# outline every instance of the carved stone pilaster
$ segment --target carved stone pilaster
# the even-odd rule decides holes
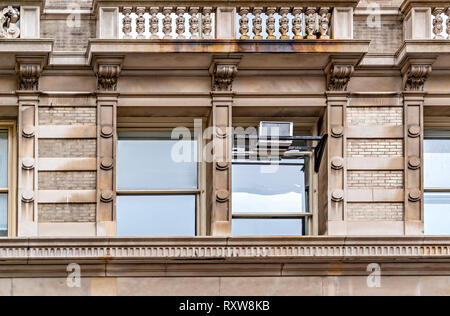
[[[114,236],[116,231],[115,214],[115,177],[116,169],[115,165],[117,134],[117,109],[118,99],[117,84],[123,59],[121,58],[109,58],[105,57],[94,60],[95,63],[94,68],[97,73],[98,83],[98,91],[96,92],[97,102],[97,206],[97,236]]]
[[[352,75],[354,71],[354,66],[350,64],[331,64],[327,72],[327,91],[346,91],[348,87],[348,84]]]
[[[212,91],[232,91],[232,84],[235,77],[238,71],[238,64],[240,61],[240,57],[236,58],[217,59],[212,62],[210,69],[210,73],[212,80]]]
[[[39,78],[41,74],[45,60],[45,57],[27,56],[16,58],[16,70],[18,78],[18,89],[16,92],[18,100],[18,115],[17,119],[18,129],[18,160],[21,166],[18,170],[18,177],[17,182],[18,190],[18,201],[17,205],[18,219],[18,236],[37,236],[38,230],[37,193],[37,180],[38,174],[35,165],[38,155],[37,149],[38,111],[40,98],[39,85]]]
[[[423,91],[426,80],[430,74],[432,70],[431,64],[412,64],[404,69],[404,91]]]

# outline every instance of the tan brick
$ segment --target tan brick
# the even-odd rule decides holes
[[[378,126],[382,125],[387,126],[401,126],[403,123],[403,107],[348,107],[346,112],[347,122],[348,126]]]
[[[95,139],[39,139],[39,157],[44,158],[87,158],[96,157],[97,154],[96,141]]]
[[[39,125],[71,125],[75,124],[80,125],[96,125],[96,117],[97,113],[96,108],[78,107],[39,107]]]
[[[96,172],[39,172],[38,177],[38,185],[40,190],[88,190],[96,188]]]
[[[402,221],[404,217],[404,203],[347,203],[347,219],[354,221]]]
[[[39,222],[45,223],[46,222],[95,222],[96,218],[96,204],[38,204]]]
[[[403,141],[398,139],[357,139],[350,139],[347,143],[347,156],[350,157],[403,157]]]
[[[350,188],[378,188],[395,189],[399,189],[404,187],[404,182],[403,171],[348,171],[347,176],[347,186]]]

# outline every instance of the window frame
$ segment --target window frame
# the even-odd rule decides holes
[[[302,236],[318,235],[318,176],[314,171],[314,163],[315,159],[313,153],[308,152],[306,153],[309,157],[309,193],[308,200],[309,204],[307,213],[263,214],[243,214],[245,213],[235,214],[231,211],[232,220],[236,218],[243,219],[303,219],[303,228],[306,230]],[[287,118],[279,117],[261,117],[259,118],[233,118],[233,128],[238,127],[248,128],[253,127],[258,130],[259,122],[264,121],[293,122],[294,127],[293,130],[294,135],[304,134],[310,136],[317,136],[318,132],[317,128],[318,124],[318,118],[294,117]],[[308,141],[309,145],[317,145],[317,141]],[[231,206],[233,210],[233,203]]]
[[[427,127],[425,124],[423,142],[423,158],[425,164],[425,141],[430,140],[446,140],[450,141],[450,126],[445,125],[441,125],[435,126],[437,125],[430,124],[431,126]],[[426,193],[450,193],[450,185],[446,188],[440,187],[436,187],[430,188],[425,186],[425,171],[424,169],[423,178],[424,198]],[[425,227],[425,198],[424,200],[424,213],[423,217],[424,225]],[[426,135],[430,133],[434,134],[436,135]]]
[[[205,207],[206,203],[205,194],[205,167],[203,159],[198,158],[197,165],[197,189],[179,189],[157,190],[119,190],[116,172],[116,196],[166,196],[189,195],[195,195],[196,206],[195,213],[195,221],[196,225],[195,230],[195,236],[206,236],[206,215]],[[119,141],[119,135],[121,132],[146,131],[171,131],[176,127],[182,125],[190,129],[193,136],[197,142],[197,157],[202,157],[204,144],[202,135],[203,131],[203,121],[202,124],[202,132],[195,135],[194,132],[194,126],[192,122],[185,124],[183,121],[175,120],[170,123],[157,124],[153,123],[118,124],[117,131],[117,145]],[[117,214],[115,218],[117,219]]]
[[[11,121],[0,121],[0,131],[5,131],[8,136],[8,188],[0,188],[0,193],[5,193],[8,195],[7,204],[8,202],[7,210],[8,214],[7,215],[8,220],[7,237],[15,237],[17,234],[17,192],[16,194],[17,186],[16,188],[17,180],[17,141],[16,143],[17,135],[17,126],[15,121]]]

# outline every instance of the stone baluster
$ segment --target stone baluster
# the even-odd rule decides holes
[[[206,39],[211,39],[212,37],[212,19],[211,15],[212,11],[212,7],[206,7],[203,9],[202,26],[202,30],[203,38]]]
[[[281,35],[281,39],[290,39],[290,37],[288,34],[290,26],[290,21],[288,17],[288,15],[290,12],[290,8],[281,8],[280,11],[281,19],[280,17],[279,24],[279,28]]]
[[[159,8],[157,7],[151,7],[150,10],[150,18],[149,22],[150,26],[149,31],[150,29],[150,39],[159,39],[159,34],[158,36],[159,28],[159,20],[158,16],[157,16],[159,12]]]
[[[253,27],[254,39],[257,40],[262,40],[263,38],[262,34],[261,36],[263,29],[263,24],[262,26],[263,20],[261,16],[263,9],[262,7],[258,7],[253,9],[254,18],[253,21]]]
[[[446,11],[447,20],[446,23],[446,32],[448,36],[447,37],[449,40],[450,38],[450,9],[449,7]]]
[[[186,11],[186,8],[184,7],[178,7],[176,12],[178,16],[176,20],[176,25],[177,39],[184,39],[186,38],[185,34],[186,28],[185,23],[186,21],[184,15]]]
[[[313,7],[308,7],[306,11],[305,21],[306,27],[307,39],[317,39],[317,36],[315,35],[316,25],[316,13],[317,9]]]
[[[247,7],[242,7],[244,8],[240,8],[240,12],[241,18],[239,22],[240,26],[240,27],[239,31],[241,35],[240,39],[245,40],[250,39],[248,33],[250,29],[249,26],[249,20],[248,16],[247,16],[249,12],[249,8]]]
[[[171,7],[164,7],[163,12],[164,16],[163,21],[163,27],[164,39],[172,39],[173,37],[171,36],[172,30],[172,19],[171,14],[173,10],[173,8]]]
[[[20,34],[20,29],[18,24],[20,20],[20,9],[17,9],[11,6],[9,6],[0,11],[0,38],[8,38],[12,39],[19,38]]]
[[[189,31],[191,35],[191,39],[200,39],[199,32],[199,20],[198,15],[200,8],[198,7],[191,7],[189,13],[191,17],[190,18],[189,24],[190,26]]]
[[[324,8],[320,8],[319,13],[320,18],[319,25],[319,29],[320,35],[321,33],[320,39],[330,39],[330,37],[328,34],[330,22],[329,16],[330,8],[326,7],[322,7]]]
[[[145,39],[145,34],[144,36],[145,30],[145,20],[144,16],[145,12],[145,7],[137,7],[136,11],[137,17],[136,21],[136,25],[137,39]]]
[[[293,11],[294,18],[293,19],[293,27],[294,39],[303,39],[302,26],[302,20],[301,15],[303,11],[303,8],[294,8]]]
[[[444,39],[443,34],[442,36],[443,28],[443,22],[442,13],[443,15],[445,9],[443,8],[434,8],[432,12],[432,13],[434,17],[433,23],[433,27],[434,39]]]
[[[124,35],[123,36],[124,39],[131,39],[132,37],[131,32],[132,34],[132,21],[131,17],[132,9],[131,7],[124,7],[123,10],[123,26],[122,30]]]
[[[271,8],[267,8],[267,9],[266,13],[268,17],[266,22],[267,24],[266,28],[268,35],[267,39],[276,39],[276,36],[274,35],[276,30],[275,26],[276,20],[274,15],[276,12],[276,8],[272,7]]]

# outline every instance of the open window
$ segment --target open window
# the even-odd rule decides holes
[[[182,138],[173,138],[172,129],[130,129],[118,130],[117,165],[117,236],[195,236],[197,232],[197,221],[200,195],[199,184],[199,168],[197,156],[199,149],[199,141],[189,134]]]
[[[242,130],[235,129],[233,152],[232,185],[233,189],[232,204],[233,224],[232,235],[238,236],[301,235],[311,234],[312,228],[313,211],[311,207],[312,193],[311,186],[314,169],[318,169],[322,156],[327,136],[321,137],[307,135],[304,130],[294,130],[294,124],[290,122],[261,122],[258,128],[252,127]]]

